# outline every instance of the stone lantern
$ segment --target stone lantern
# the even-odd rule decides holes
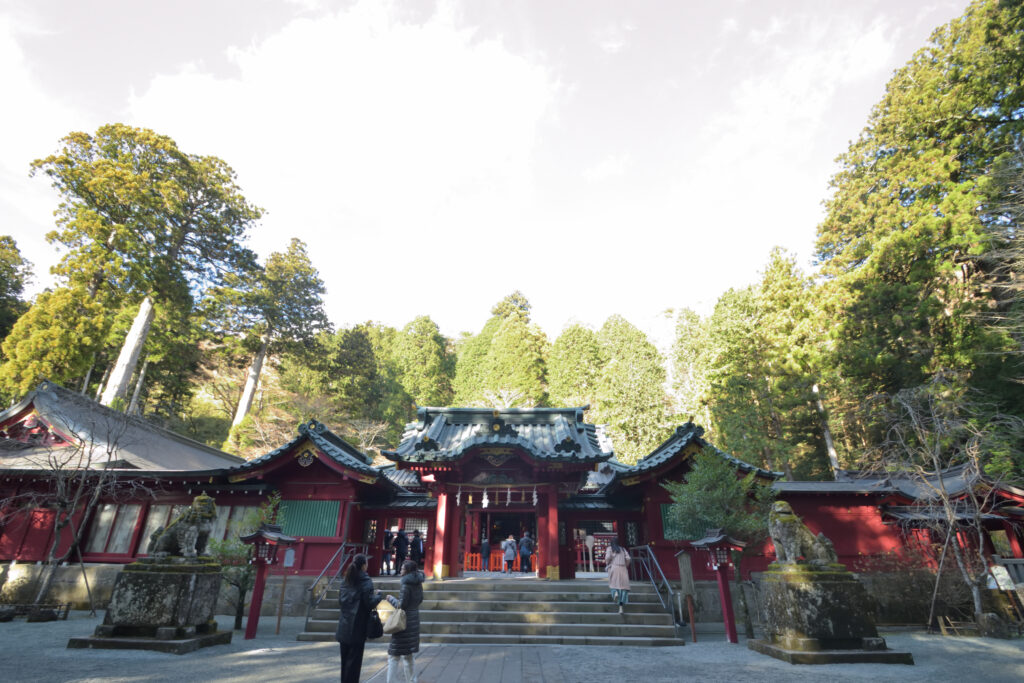
[[[276,563],[278,548],[282,545],[293,545],[298,539],[283,534],[279,525],[263,523],[254,533],[240,537],[240,541],[253,546],[253,554],[250,562],[256,566],[256,574],[253,589],[249,616],[244,638],[253,639],[256,635],[264,591],[268,567]]]
[[[738,643],[738,639],[732,605],[727,573],[729,567],[733,565],[732,556],[733,551],[741,551],[745,546],[744,542],[734,539],[725,534],[721,528],[710,529],[704,538],[691,542],[692,546],[705,552],[707,559],[707,566],[716,573],[725,628],[728,643]]]

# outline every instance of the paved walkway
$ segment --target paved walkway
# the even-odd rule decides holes
[[[990,639],[931,636],[921,633],[885,634],[891,648],[912,651],[916,666],[874,664],[795,666],[749,651],[745,646],[723,643],[720,636],[701,637],[700,642],[671,648],[535,646],[502,647],[450,645],[424,646],[416,661],[421,683],[592,683],[596,681],[617,680],[656,683],[690,680],[748,683],[770,681],[880,682],[898,679],[902,682],[974,681],[1018,683],[1024,679],[1024,640],[1003,641]],[[207,648],[186,656],[140,651],[66,650],[69,637],[89,635],[102,618],[74,611],[67,621],[30,625],[22,619],[0,624],[0,681],[16,683],[48,683],[59,681],[78,683],[174,683],[200,681],[300,683],[338,680],[338,649],[335,643],[296,642],[304,620],[295,616],[283,619],[280,635],[275,635],[275,618],[263,617],[257,637],[247,642],[238,631],[231,644]],[[362,681],[385,683],[386,643],[374,643],[367,646]],[[223,626],[229,623],[227,617],[218,617]]]

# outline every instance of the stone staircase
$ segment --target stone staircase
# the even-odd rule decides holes
[[[611,600],[605,580],[548,581],[533,579],[490,579],[471,578],[426,582],[424,600],[421,606],[421,643],[496,644],[527,644],[676,646],[685,644],[677,635],[670,614],[663,609],[651,585],[634,584],[624,615],[618,614],[617,607]],[[305,631],[297,636],[300,641],[333,641],[338,616],[336,591],[331,591],[314,613]],[[375,578],[375,588],[396,596],[399,588],[397,579]],[[391,606],[382,601],[380,608],[383,620]]]

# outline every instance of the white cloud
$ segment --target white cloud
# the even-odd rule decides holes
[[[18,43],[18,36],[39,30],[9,15],[0,14],[0,86],[5,102],[0,114],[0,214],[5,216],[5,225],[0,226],[0,234],[14,235],[23,256],[36,264],[36,276],[29,293],[37,291],[49,284],[48,267],[56,262],[56,251],[43,237],[53,226],[52,213],[57,203],[56,195],[43,176],[29,179],[30,162],[58,149],[58,140],[76,127],[84,124],[82,116],[64,101],[43,91],[34,78],[31,67]]]
[[[282,248],[292,234],[308,241],[332,296],[334,320],[360,320],[374,315],[373,303],[346,295],[355,284],[378,286],[385,262],[391,272],[420,272],[430,260],[439,233],[424,234],[424,226],[443,226],[446,239],[440,265],[446,267],[486,229],[514,229],[519,212],[533,202],[531,159],[537,125],[553,102],[554,86],[546,71],[511,53],[494,40],[481,40],[441,16],[417,25],[401,23],[376,3],[366,2],[324,18],[295,20],[264,42],[230,52],[241,76],[221,80],[192,65],[175,75],[158,77],[129,103],[133,122],[170,134],[186,151],[219,155],[232,164],[248,197],[269,211],[253,244],[263,253]],[[394,294],[409,300],[409,291]]]
[[[627,155],[619,154],[604,157],[599,163],[584,170],[583,175],[588,182],[595,183],[621,177],[625,174],[629,166],[629,159]]]
[[[627,47],[629,34],[635,30],[635,26],[629,22],[609,24],[592,32],[593,40],[599,47],[603,51],[609,54],[617,54]]]

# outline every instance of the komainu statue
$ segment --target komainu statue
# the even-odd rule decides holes
[[[776,551],[777,562],[781,564],[795,564],[803,560],[812,565],[821,566],[838,563],[837,557],[832,542],[822,534],[814,535],[793,511],[789,503],[776,500],[769,515],[769,532]]]
[[[216,508],[214,499],[204,494],[196,496],[190,507],[170,523],[166,528],[160,527],[151,535],[148,550],[149,555],[158,558],[170,556],[179,556],[191,558],[206,554],[206,546],[216,518]]]

